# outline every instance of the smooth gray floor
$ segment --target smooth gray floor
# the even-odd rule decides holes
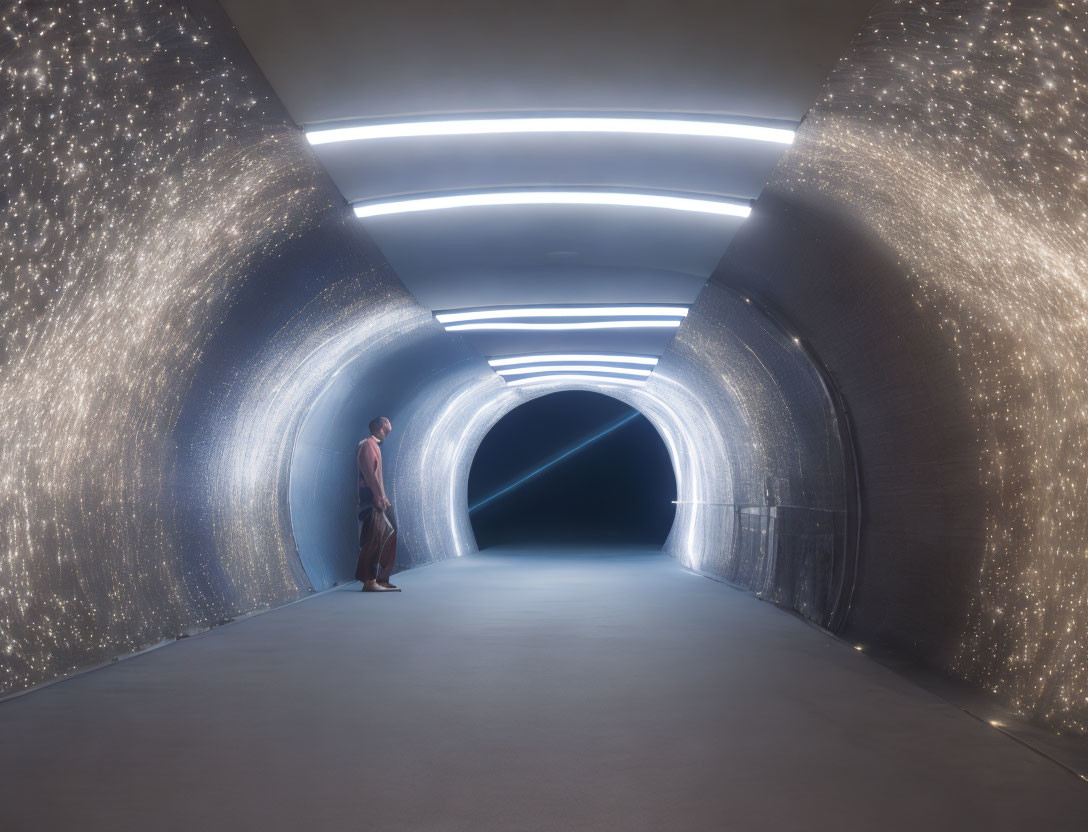
[[[1088,784],[796,619],[743,593],[684,570],[658,553],[569,551],[564,553],[494,551],[398,575],[403,594],[380,596],[338,590],[0,704],[0,828],[4,830],[344,830],[783,830],[1088,830]]]

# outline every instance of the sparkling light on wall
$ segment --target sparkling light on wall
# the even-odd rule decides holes
[[[246,82],[178,3],[116,2],[8,3],[0,13],[0,84],[5,107],[0,127],[0,191],[5,201],[0,231],[0,691],[21,688],[239,612],[298,596],[305,584],[296,565],[279,557],[252,564],[231,548],[212,558],[230,586],[213,606],[198,596],[177,545],[170,474],[174,450],[171,435],[205,344],[240,279],[267,251],[327,208],[314,193],[315,171],[302,143],[252,95]]]
[[[1088,729],[1088,3],[944,2],[903,0],[879,6],[849,59],[836,72],[821,104],[803,127],[774,187],[804,198],[832,199],[886,243],[900,260],[919,308],[944,333],[970,400],[979,447],[978,482],[987,495],[986,545],[954,669],[971,681],[1012,701],[1022,712],[1075,731]]]

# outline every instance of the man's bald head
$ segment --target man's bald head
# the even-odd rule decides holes
[[[384,438],[390,433],[392,428],[390,420],[385,417],[377,417],[371,420],[368,427],[371,434],[379,438]]]

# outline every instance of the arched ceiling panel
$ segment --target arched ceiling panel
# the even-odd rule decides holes
[[[796,121],[809,109],[834,62],[841,56],[871,5],[870,0],[725,2],[718,0],[555,0],[545,3],[492,0],[401,0],[395,3],[367,3],[354,0],[221,0],[246,43],[297,123],[418,113],[577,109],[735,114]]]
[[[603,185],[654,190],[675,190],[755,199],[780,158],[784,146],[776,143],[699,137],[584,133],[478,135],[339,142],[315,146],[315,152],[349,202],[403,193],[521,185]]]
[[[703,278],[721,259],[720,238],[733,232],[742,221],[734,218],[635,208],[602,209],[595,206],[529,206],[525,207],[480,207],[371,218],[365,226],[423,306],[434,309],[493,305],[492,291],[511,291],[513,282],[530,282],[577,268],[620,271],[650,270],[662,276],[659,286],[647,287],[618,280],[589,280],[569,289],[573,294],[551,298],[550,302],[576,303],[662,301],[655,293],[666,290],[667,274],[685,274]],[[689,303],[695,296],[686,294],[678,300]],[[656,295],[642,298],[641,294],[648,289]],[[450,296],[438,304],[438,293]]]

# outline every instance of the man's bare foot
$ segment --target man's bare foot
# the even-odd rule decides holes
[[[373,580],[363,582],[362,592],[386,592],[391,590],[374,580]]]
[[[388,590],[395,590],[399,591],[399,588],[392,584],[388,582],[382,581],[377,581],[378,585],[387,589]]]

